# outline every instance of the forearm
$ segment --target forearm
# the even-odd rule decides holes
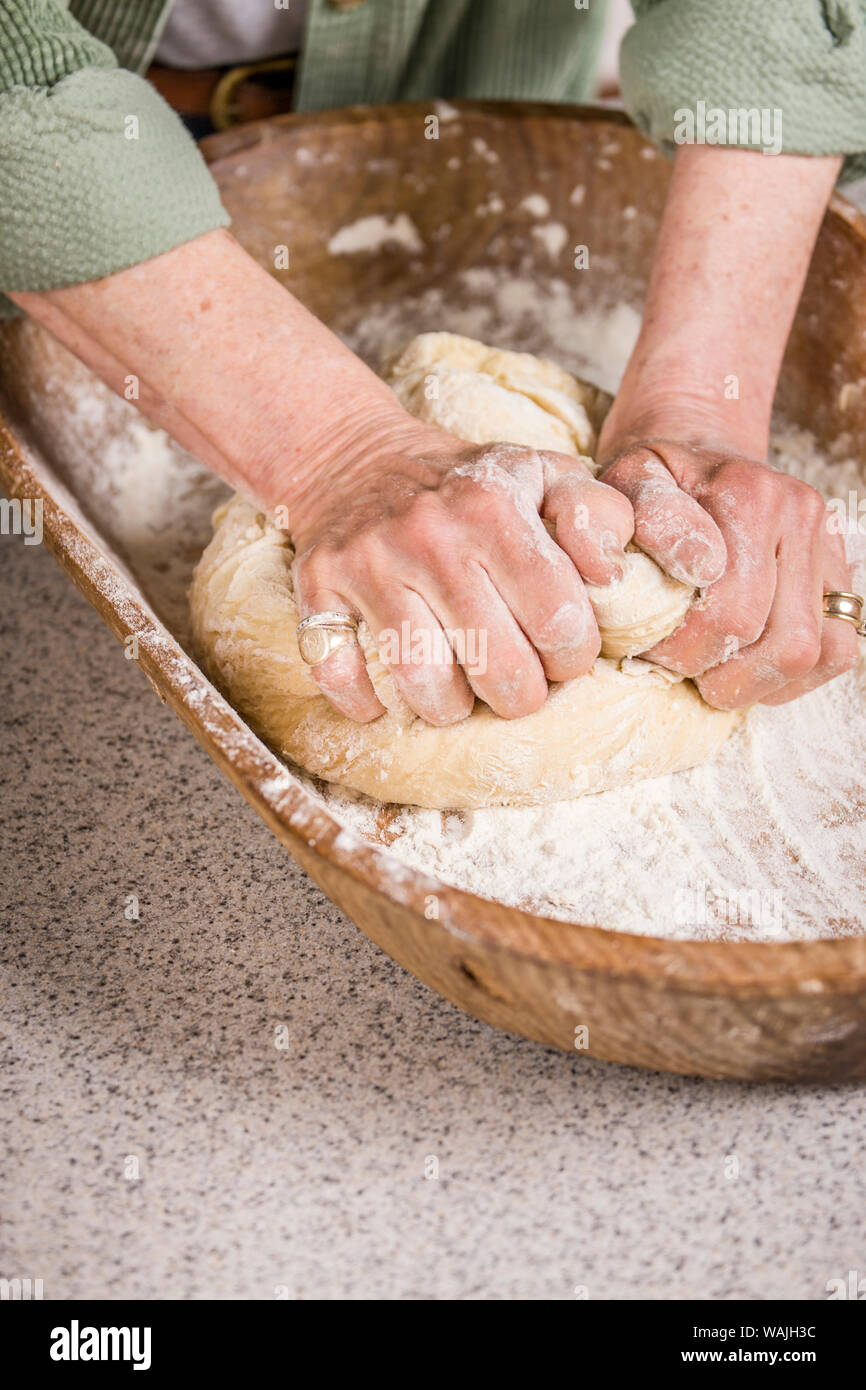
[[[247,255],[227,232],[213,231],[154,259],[103,279],[43,293],[11,296],[122,395],[129,375],[136,377],[139,409],[204,462],[265,507],[301,505],[315,483],[315,461],[324,455],[344,457],[347,478],[356,459],[373,449],[383,429],[397,430],[405,416],[389,389],[323,325]]]
[[[661,436],[764,457],[778,373],[820,224],[842,161],[835,157],[770,156],[735,149],[693,145],[679,149],[658,242],[640,336],[603,434],[601,451],[608,455],[633,439]]]
[[[634,541],[671,574],[704,591],[677,632],[649,652],[652,660],[695,679],[705,701],[724,708],[791,699],[847,670],[856,659],[856,637],[822,621],[821,593],[850,587],[842,539],[827,532],[824,500],[813,488],[764,466],[772,407],[779,370],[816,237],[840,162],[837,157],[769,156],[721,147],[687,146],[679,151],[659,238],[641,333],[599,443],[605,481],[622,491],[634,506]]]

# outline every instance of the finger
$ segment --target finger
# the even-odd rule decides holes
[[[528,563],[524,554],[522,568],[510,551],[509,538],[503,538],[502,544],[490,546],[485,562],[486,571],[494,588],[535,651],[547,680],[558,682],[577,678],[589,670],[601,650],[601,638],[594,612],[582,579],[564,552],[547,554],[539,541],[541,553]],[[559,548],[551,538],[545,537],[555,552]]]
[[[433,726],[446,726],[464,719],[473,709],[474,695],[457,659],[448,635],[424,598],[396,581],[392,586],[366,591],[362,599],[357,596],[369,628],[378,645],[380,660],[390,669],[400,693],[413,711]]]
[[[472,559],[461,565],[459,584],[454,571],[441,577],[441,586],[430,601],[457,650],[472,689],[497,714],[506,719],[518,718],[533,712],[543,704],[548,694],[547,680],[538,655],[504,599],[479,560]]]
[[[722,523],[728,560],[725,574],[693,604],[684,622],[676,632],[646,653],[649,659],[683,675],[696,677],[727,660],[759,639],[770,614],[777,582],[776,545],[777,518],[773,515],[762,514],[752,518],[749,528],[735,519],[725,518]]]
[[[791,681],[778,692],[764,697],[762,702],[768,704],[782,704],[810,691],[851,669],[857,662],[859,655],[859,639],[853,623],[824,616],[822,601],[820,653],[817,662],[805,676]],[[851,568],[846,559],[843,537],[829,533],[825,529],[822,540],[823,566],[821,597],[828,592],[851,592]]]
[[[539,521],[500,529],[488,542],[483,557],[478,557],[496,591],[537,654],[547,679],[558,682],[576,678],[589,670],[600,651],[601,637],[583,580],[571,560]]]
[[[782,691],[793,682],[807,676],[819,659],[821,647],[821,610],[823,555],[820,530],[804,543],[804,537],[787,531],[779,541],[777,557],[777,578],[772,606],[763,632],[755,642],[734,654],[722,664],[698,677],[696,683],[704,700],[715,707],[724,709],[741,708]]]
[[[369,722],[384,713],[384,707],[376,695],[369,677],[363,653],[356,640],[345,643],[323,663],[309,668],[312,676],[322,693],[337,711],[358,722]],[[319,612],[344,612],[357,619],[358,613],[346,598],[322,583],[319,577],[319,562],[313,552],[295,559],[293,569],[294,585],[300,620]]]
[[[634,541],[672,577],[696,588],[704,588],[720,579],[725,570],[728,558],[724,538],[713,516],[692,497],[680,489],[663,460],[650,449],[639,447],[622,455],[603,472],[601,480],[624,494],[632,504],[634,515]]]
[[[606,585],[622,578],[625,557],[625,546],[633,537],[634,517],[631,505],[623,493],[598,481],[580,461],[556,454],[542,454],[545,492],[541,515],[555,524],[555,540],[570,558],[583,578],[594,584]]]
[[[566,553],[548,533],[531,490],[522,488],[500,468],[482,488],[468,472],[454,485],[452,503],[464,537],[461,562],[455,564],[452,548],[444,552],[435,529],[421,525],[403,528],[397,543],[406,546],[406,564],[417,566],[411,586],[423,591],[440,618],[444,602],[451,620],[472,622],[487,621],[485,608],[475,610],[474,619],[460,588],[471,582],[470,561],[487,573],[494,593],[536,651],[544,676],[559,682],[586,673],[600,650],[600,636],[582,578]],[[525,714],[541,694],[538,670],[521,659],[520,682],[527,682],[519,699],[508,703]],[[429,576],[434,576],[436,591],[428,590]],[[538,466],[538,504],[542,501]],[[495,643],[491,632],[490,650],[493,655]]]

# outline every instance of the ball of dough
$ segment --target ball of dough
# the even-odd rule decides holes
[[[707,707],[692,684],[633,657],[680,626],[693,592],[669,578],[643,553],[630,549],[622,582],[611,586],[587,586],[603,638],[603,654],[585,676],[553,687],[542,709],[520,719],[503,721],[479,700],[467,720],[444,728],[430,726],[407,707],[364,624],[358,630],[371,678],[386,711],[374,722],[360,725],[337,713],[320,693],[298,650],[295,631],[299,618],[292,585],[293,552],[288,536],[239,495],[214,514],[215,532],[195,571],[191,593],[193,635],[206,667],[225,694],[276,752],[313,774],[383,801],[441,809],[476,808],[498,804],[532,804],[566,799],[692,766],[713,756],[736,723],[737,714]],[[409,409],[478,443],[501,441],[581,455],[593,446],[607,398],[549,362],[488,347],[451,334],[424,334],[391,363],[389,379]],[[445,386],[440,394],[430,388],[430,378]]]
[[[586,589],[596,617],[602,639],[602,655],[611,658],[631,657],[646,651],[673,632],[682,624],[694,596],[694,590],[673,579],[664,572],[646,555],[631,545],[627,550],[622,579],[607,586],[587,584]]]
[[[457,334],[431,332],[417,336],[386,367],[382,373],[405,408],[418,418],[435,424],[471,442],[481,444],[505,442],[582,457],[591,468],[598,428],[612,400],[602,389],[583,383],[551,361],[526,354],[493,348]]]

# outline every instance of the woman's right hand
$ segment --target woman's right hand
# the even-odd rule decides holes
[[[547,682],[584,674],[599,650],[599,636],[581,578],[603,584],[615,577],[633,528],[632,506],[621,493],[597,481],[572,457],[500,445],[476,447],[413,419],[379,378],[246,253],[229,234],[220,229],[101,280],[44,292],[14,294],[14,298],[121,395],[134,382],[138,409],[278,520],[284,506],[297,557],[297,585],[303,615],[337,608],[364,618],[375,636],[389,629],[402,645],[393,673],[409,706],[432,723],[447,724],[468,715],[476,693],[504,718],[531,713],[547,696]],[[381,714],[358,646],[350,643],[313,672],[333,706],[358,721]],[[443,628],[465,636],[467,662],[412,660],[412,636],[422,654],[441,652]],[[556,524],[556,544],[541,516]]]
[[[576,458],[504,444],[472,445],[404,416],[376,433],[377,444],[309,470],[309,484],[288,508],[289,529],[296,548],[295,583],[301,617],[324,611],[343,611],[364,619],[383,652],[406,703],[432,725],[448,725],[468,716],[477,695],[502,717],[515,718],[535,711],[547,698],[548,684],[585,674],[598,654],[601,640],[583,580],[603,585],[618,577],[633,527],[632,509],[624,495],[597,481]],[[358,643],[347,643],[311,672],[335,709],[360,722],[382,714]],[[556,524],[554,541],[542,518]]]

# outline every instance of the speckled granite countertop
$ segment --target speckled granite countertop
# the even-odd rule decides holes
[[[646,1074],[548,1050],[473,1021],[408,976],[359,933],[304,876],[181,726],[46,553],[0,537],[2,664],[3,1039],[2,1276],[43,1278],[45,1298],[308,1298],[573,1298],[582,1285],[590,1298],[824,1298],[827,1280],[866,1269],[866,1087],[756,1087]],[[275,1048],[275,1026],[285,1023],[290,1046]],[[425,1178],[428,1155],[438,1159],[439,1179]],[[139,900],[139,920],[125,916],[131,894]]]

